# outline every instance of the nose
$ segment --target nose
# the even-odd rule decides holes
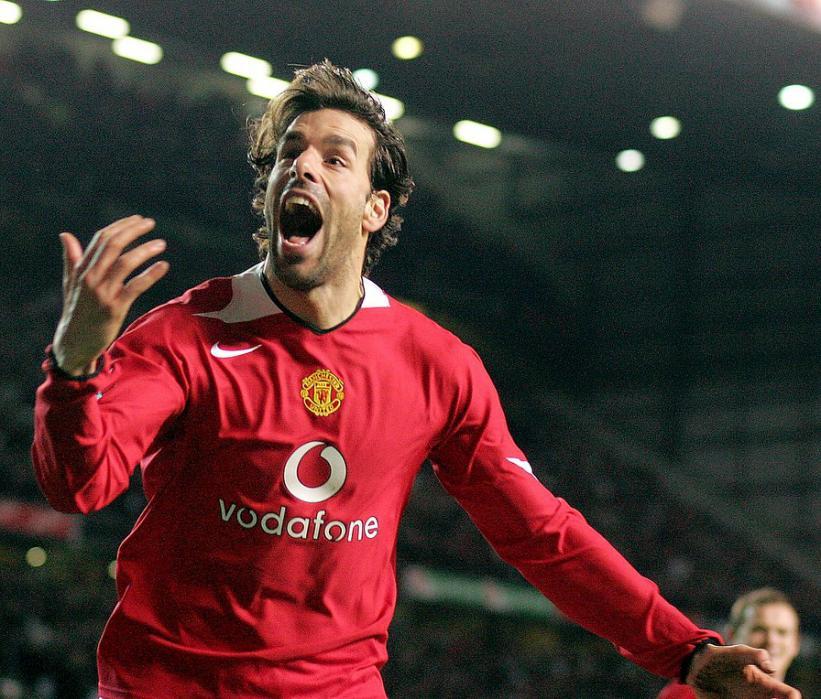
[[[305,181],[316,182],[316,156],[312,154],[310,149],[306,149],[293,159],[289,174],[292,179]]]

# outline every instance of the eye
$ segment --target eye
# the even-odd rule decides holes
[[[282,146],[277,156],[277,161],[285,161],[292,160],[298,157],[300,153],[300,149],[297,145],[291,144],[292,145],[285,144],[287,145]]]
[[[342,167],[345,165],[345,161],[341,157],[337,156],[330,156],[325,160],[330,164],[336,166]]]

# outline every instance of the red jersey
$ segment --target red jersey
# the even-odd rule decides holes
[[[235,277],[211,280],[138,319],[110,348],[96,377],[73,381],[50,370],[37,395],[33,457],[39,484],[52,505],[60,510],[87,512],[102,508],[127,489],[130,474],[139,464],[148,504],[117,553],[118,600],[97,650],[101,697],[262,697],[285,696],[384,697],[379,670],[386,660],[386,636],[396,601],[395,550],[399,521],[420,465],[429,457],[443,485],[464,507],[497,551],[573,620],[614,642],[624,655],[653,672],[672,677],[697,641],[717,634],[699,629],[661,597],[654,583],[639,575],[575,510],[541,486],[510,434],[495,390],[476,353],[451,334],[365,280],[363,301],[349,320],[326,332],[312,329],[278,305],[258,265]]]
[[[672,681],[665,686],[658,695],[656,699],[696,699],[696,695],[694,691],[690,686],[681,684],[676,681]]]

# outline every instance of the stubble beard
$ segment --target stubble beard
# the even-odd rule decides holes
[[[294,290],[302,292],[307,292],[319,286],[324,282],[324,263],[320,260],[315,270],[310,273],[306,273],[300,272],[297,268],[297,264],[301,261],[301,257],[295,256],[286,257],[280,254],[274,254],[274,273],[278,280],[286,286]]]

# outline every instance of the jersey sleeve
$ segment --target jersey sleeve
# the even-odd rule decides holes
[[[658,695],[656,699],[696,699],[696,695],[694,691],[690,686],[681,684],[678,682],[670,682],[664,687]]]
[[[573,621],[614,643],[622,655],[655,674],[670,677],[678,675],[683,659],[705,638],[721,639],[718,633],[700,629],[662,597],[655,583],[639,574],[577,511],[543,487],[531,472],[530,466],[510,435],[496,392],[478,356],[469,349],[463,366],[452,369],[456,382],[450,424],[430,455],[441,483],[459,502],[500,556],[512,565]]]
[[[162,311],[153,311],[130,327],[103,355],[99,370],[93,375],[79,380],[69,377],[53,367],[49,358],[42,365],[47,378],[36,391],[32,461],[40,488],[51,505],[60,511],[88,513],[103,508],[127,489],[131,474],[145,456],[159,449],[177,417],[185,407],[188,387],[184,366],[175,345],[175,325]]]

